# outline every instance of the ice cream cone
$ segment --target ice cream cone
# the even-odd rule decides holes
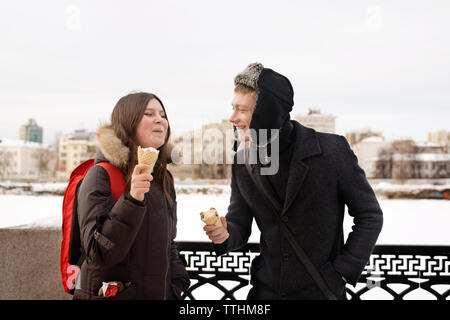
[[[141,148],[141,146],[138,146],[138,163],[141,164],[146,164],[152,166],[148,169],[140,171],[143,173],[151,174],[153,170],[155,164],[158,158],[159,152],[158,150],[152,147],[146,148]]]
[[[210,225],[214,225],[220,227],[222,227],[222,224],[219,216],[215,208],[211,208],[211,209],[205,212],[200,212],[201,220],[206,223],[204,224]]]

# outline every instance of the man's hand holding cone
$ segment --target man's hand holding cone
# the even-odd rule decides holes
[[[220,244],[224,242],[229,236],[227,229],[227,225],[225,217],[220,217],[215,209],[211,207],[211,209],[205,212],[200,212],[201,220],[205,223],[204,230],[211,241],[216,244]]]

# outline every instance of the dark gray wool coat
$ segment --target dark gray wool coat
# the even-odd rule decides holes
[[[355,285],[368,261],[382,227],[382,213],[376,197],[345,138],[334,134],[321,133],[303,126],[296,121],[290,121],[293,125],[293,149],[289,167],[280,167],[279,170],[288,170],[285,201],[279,204],[283,207],[282,219],[286,221],[297,242],[304,250],[320,273],[331,291],[340,299],[345,299],[345,283],[342,276],[351,284]],[[253,260],[251,270],[252,287],[248,299],[327,299],[295,254],[289,243],[280,232],[279,223],[272,213],[270,203],[256,187],[245,164],[233,164],[232,169],[231,198],[226,218],[230,237],[221,245],[214,245],[218,254],[237,249],[245,245],[250,237],[253,218],[261,232],[260,245],[261,254]],[[277,74],[273,76],[271,69],[264,69],[259,79],[259,98],[255,108],[255,112],[271,108],[270,117],[285,116],[289,109],[277,108],[277,99],[282,99],[285,105],[289,99],[272,94],[278,85],[282,85],[287,79]],[[344,243],[343,226],[345,204],[354,220],[352,231]],[[258,175],[260,167],[254,164],[252,173]],[[270,104],[266,104],[266,96],[270,96]],[[265,90],[266,86],[273,90]]]
[[[164,195],[161,185],[156,180],[152,181],[150,191],[146,194],[143,202],[138,201],[127,195],[122,195],[116,202],[111,194],[109,177],[105,169],[99,166],[94,166],[88,172],[79,188],[77,197],[78,203],[78,215],[82,245],[87,257],[81,266],[80,281],[74,294],[74,299],[104,299],[97,294],[103,282],[114,281],[131,282],[131,286],[111,299],[180,299],[182,291],[189,287],[189,277],[173,241],[176,235],[176,202],[175,193],[171,178],[167,176],[167,182],[174,205],[170,206]],[[106,161],[122,168],[126,166],[128,153],[126,148],[108,127],[101,127],[97,133],[100,143],[100,151],[97,156],[96,163]]]

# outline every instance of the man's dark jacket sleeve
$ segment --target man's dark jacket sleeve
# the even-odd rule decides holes
[[[228,212],[226,216],[227,226],[227,230],[230,236],[224,243],[217,245],[213,245],[217,255],[219,255],[238,249],[246,245],[251,234],[253,216],[241,194],[236,182],[235,171],[235,165],[232,166],[231,191],[230,204],[228,208]]]
[[[333,263],[336,270],[351,284],[355,286],[374,248],[383,223],[383,217],[382,212],[373,190],[369,184],[363,171],[359,166],[357,162],[357,158],[351,149],[346,139],[341,137],[343,145],[340,149],[339,156],[335,159],[337,167],[339,194],[343,199],[348,208],[349,215],[354,218],[354,224],[342,251],[336,258]]]

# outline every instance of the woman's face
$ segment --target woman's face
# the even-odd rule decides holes
[[[164,111],[161,105],[157,99],[151,99],[148,103],[143,117],[139,123],[136,132],[136,140],[137,144],[144,148],[152,147],[155,148],[159,148],[164,144],[167,133],[168,127],[168,122]]]

